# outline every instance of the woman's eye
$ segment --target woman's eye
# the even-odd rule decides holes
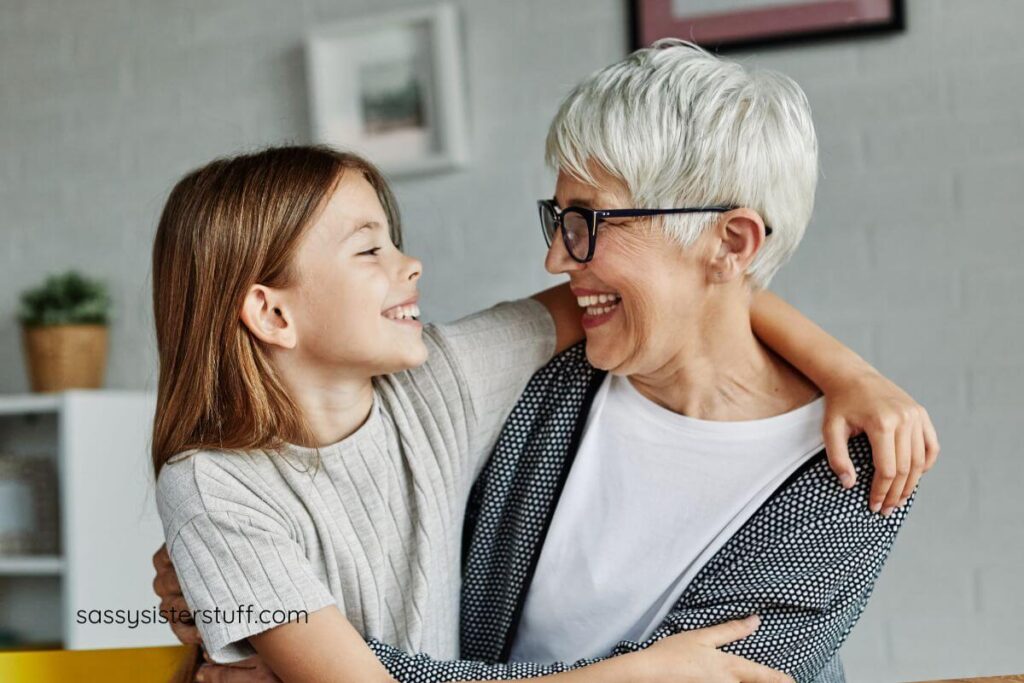
[[[616,222],[606,221],[608,220],[599,219],[597,225],[597,229],[601,230],[609,228],[615,228],[622,227],[623,223],[621,220]]]
[[[358,253],[358,255],[365,255],[374,256],[382,249],[379,247],[374,247],[374,248],[364,251]]]

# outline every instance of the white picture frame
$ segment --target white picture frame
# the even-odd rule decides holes
[[[466,165],[468,157],[463,70],[457,9],[452,4],[445,3],[423,8],[415,8],[320,26],[309,33],[305,44],[313,138],[317,142],[365,156],[390,178],[450,170]]]

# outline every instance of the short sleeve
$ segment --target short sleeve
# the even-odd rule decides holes
[[[544,305],[534,299],[502,303],[449,324],[435,325],[431,331],[436,343],[453,364],[465,385],[466,412],[470,415],[470,443],[473,450],[485,454],[493,443],[502,424],[533,374],[551,359],[555,351],[556,339],[554,321]]]
[[[158,481],[157,496],[169,554],[178,576],[182,591],[210,658],[220,663],[238,661],[256,653],[246,638],[290,621],[303,621],[313,612],[335,603],[333,596],[318,576],[299,544],[268,513],[269,507],[254,499],[249,505],[241,492],[231,500],[217,499],[206,501],[194,483],[193,464],[186,462],[165,466]]]

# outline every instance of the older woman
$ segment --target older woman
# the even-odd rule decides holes
[[[758,632],[728,649],[805,680],[843,680],[836,652],[861,613],[913,495],[910,484],[878,516],[867,510],[868,476],[848,491],[831,484],[821,434],[823,400],[817,386],[767,348],[750,330],[750,294],[766,285],[798,246],[811,215],[817,177],[817,144],[806,97],[794,82],[779,74],[751,71],[686,44],[663,43],[594,74],[569,96],[549,129],[548,160],[559,171],[553,199],[540,202],[549,272],[566,274],[584,312],[585,343],[556,359],[533,378],[478,486],[477,498],[493,502],[476,513],[463,615],[464,640],[496,621],[485,602],[509,595],[500,623],[502,649],[469,647],[469,657],[566,661],[603,655],[621,640],[637,641],[757,612],[764,620]],[[855,464],[865,475],[872,464],[868,440],[858,437],[848,442]],[[895,434],[894,438],[916,439],[917,457],[926,457],[928,434]]]
[[[508,420],[473,490],[466,519],[461,635],[463,661],[436,661],[369,640],[370,646],[399,681],[433,681],[524,677],[572,668],[550,662],[587,662],[650,645],[668,635],[759,613],[763,624],[754,634],[725,648],[806,681],[843,681],[836,652],[859,616],[904,517],[918,477],[938,451],[926,416],[871,435],[882,445],[880,462],[901,472],[879,477],[869,511],[873,451],[863,435],[848,442],[845,422],[830,423],[833,457],[846,480],[841,487],[829,468],[820,426],[826,422],[820,371],[812,381],[772,352],[751,330],[751,299],[794,251],[810,218],[817,173],[817,145],[806,99],[792,80],[773,73],[754,73],[688,45],[670,43],[643,50],[585,80],[566,100],[550,129],[547,155],[559,173],[553,199],[540,202],[550,272],[568,274],[587,340],[561,353],[535,375]],[[539,306],[522,327],[537,330],[535,343],[553,348],[555,331]],[[821,333],[804,320],[787,336],[825,342]],[[736,680],[735,672],[712,667],[692,680]]]

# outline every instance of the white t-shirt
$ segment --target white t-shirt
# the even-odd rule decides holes
[[[609,375],[596,394],[579,448],[542,549],[510,657],[512,661],[565,662],[606,654],[620,640],[642,641],[656,629],[697,573],[796,469],[823,448],[824,396],[782,415],[751,421],[706,421],[674,413],[647,399],[624,377]]]

